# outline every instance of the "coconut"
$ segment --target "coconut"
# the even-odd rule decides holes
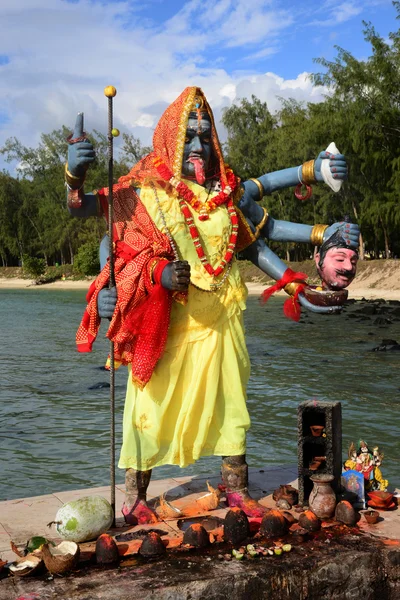
[[[233,507],[227,513],[224,520],[224,540],[233,544],[239,544],[248,537],[249,537],[250,533],[249,521],[244,511],[237,507]]]
[[[161,537],[155,531],[150,531],[146,536],[143,541],[139,549],[139,554],[145,558],[154,558],[162,556],[166,553],[166,548],[163,543]]]
[[[346,501],[342,501],[337,504],[335,512],[335,519],[345,524],[346,525],[351,527],[355,525],[358,519],[357,514],[350,502]]]
[[[57,526],[57,531],[63,539],[79,543],[85,541],[96,539],[110,528],[114,518],[112,507],[106,499],[100,496],[88,496],[65,504],[57,511],[55,522]]]
[[[202,548],[206,547],[210,544],[210,540],[209,535],[204,527],[199,523],[195,523],[190,526],[184,533],[183,544],[187,544],[194,547],[198,548]]]
[[[306,529],[307,531],[314,532],[321,530],[321,522],[317,516],[310,510],[307,510],[299,515],[298,523],[300,527]]]
[[[162,519],[176,519],[182,516],[182,512],[178,508],[174,506],[165,499],[165,494],[160,496],[159,503],[155,510],[158,516]]]
[[[19,560],[13,563],[9,566],[9,570],[15,575],[20,576],[25,576],[34,575],[38,573],[43,565],[43,561],[41,557],[36,554],[31,553],[27,555]]]
[[[111,564],[119,562],[119,554],[118,547],[113,537],[106,533],[104,533],[97,539],[95,552],[96,554],[96,560],[98,564]]]
[[[63,541],[57,546],[50,546],[48,543],[43,545],[40,552],[48,571],[53,574],[64,574],[73,569],[78,563],[80,552],[79,546],[75,542]]]
[[[260,528],[260,533],[267,537],[281,537],[285,535],[288,531],[289,526],[288,522],[280,511],[272,509],[263,517]]]
[[[208,511],[213,510],[217,508],[220,500],[221,492],[218,488],[214,488],[207,482],[208,493],[201,497],[196,500],[196,504],[200,507],[200,509],[204,511]]]

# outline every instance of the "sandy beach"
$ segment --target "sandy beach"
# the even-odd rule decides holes
[[[350,299],[359,299],[364,298],[369,300],[373,299],[396,300],[400,301],[400,280],[396,277],[395,281],[391,282],[384,280],[384,287],[375,287],[376,283],[375,277],[370,282],[368,278],[362,277],[351,284],[348,289]],[[20,278],[0,278],[0,289],[26,289],[43,290],[54,289],[77,290],[88,290],[92,279],[73,281],[75,280],[56,281],[56,282],[40,285],[35,285],[34,281]],[[254,282],[246,282],[250,295],[260,295],[267,285]],[[279,293],[283,295],[287,295],[283,292]]]

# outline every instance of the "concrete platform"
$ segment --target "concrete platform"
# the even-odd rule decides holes
[[[119,568],[83,567],[66,577],[48,577],[35,578],[9,577],[0,581],[0,600],[103,600],[154,599],[223,599],[227,597],[242,600],[264,598],[271,600],[325,600],[336,598],[340,600],[398,600],[400,596],[400,508],[393,511],[381,512],[381,521],[375,525],[368,525],[362,517],[357,527],[337,537],[330,534],[328,529],[318,538],[296,548],[289,554],[277,559],[255,561],[221,561],[219,545],[214,545],[208,554],[193,552],[183,553],[173,549],[183,538],[176,520],[161,521],[156,527],[165,531],[169,541],[167,557],[156,563],[146,563],[134,557],[123,562]],[[30,537],[39,534],[58,542],[54,530],[47,529],[47,523],[53,520],[58,509],[64,502],[93,494],[110,498],[109,487],[60,492],[49,495],[0,502],[0,555],[2,560],[16,560],[10,546],[11,540],[22,549]],[[211,477],[183,477],[151,481],[148,494],[154,500],[163,494],[179,508],[207,492],[207,480],[215,487],[220,481],[219,474]],[[252,496],[268,507],[275,507],[271,492],[285,482],[296,485],[296,466],[278,468],[250,469],[250,489]],[[118,516],[117,527],[110,533],[132,532],[143,527],[128,528]],[[223,518],[227,511],[225,503],[221,502],[220,506],[208,514]],[[123,487],[118,486],[116,496],[117,511],[123,502]]]

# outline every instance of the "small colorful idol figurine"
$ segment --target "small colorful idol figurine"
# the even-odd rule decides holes
[[[371,453],[365,440],[359,440],[358,452],[353,442],[349,445],[348,458],[344,464],[344,471],[352,470],[363,474],[365,487],[366,491],[377,490],[382,491],[386,491],[389,484],[388,480],[384,479],[380,468],[384,457],[378,446],[374,447]]]

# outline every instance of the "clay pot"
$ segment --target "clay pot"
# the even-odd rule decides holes
[[[309,506],[313,513],[320,519],[326,519],[332,517],[335,511],[336,503],[336,496],[330,484],[334,480],[334,476],[325,474],[314,475],[309,478],[315,483],[309,497]]]
[[[96,542],[95,552],[96,554],[96,562],[99,564],[113,564],[119,562],[119,554],[118,547],[113,537],[106,533],[100,535]]]
[[[299,515],[298,523],[300,527],[308,531],[313,532],[319,531],[321,528],[321,522],[317,516],[310,510],[307,510]]]
[[[248,537],[249,537],[250,533],[249,521],[244,511],[237,507],[233,507],[227,513],[224,520],[224,540],[235,545],[240,543]]]
[[[209,535],[203,526],[199,523],[195,523],[190,526],[184,533],[183,544],[187,544],[196,548],[202,548],[207,547],[210,543]]]
[[[280,487],[273,492],[273,498],[276,502],[282,499],[285,500],[292,506],[298,502],[298,492],[293,486],[289,485],[280,485]]]
[[[324,429],[324,426],[320,425],[311,425],[310,428],[311,433],[313,437],[321,437],[322,434]]]
[[[371,510],[363,513],[365,520],[370,524],[376,524],[378,521],[380,516],[378,511]]]
[[[142,543],[139,550],[139,554],[145,558],[156,558],[161,556],[166,553],[166,548],[163,543],[160,536],[156,532],[152,531],[147,534]]]
[[[260,533],[267,537],[280,537],[284,536],[288,532],[289,524],[288,522],[280,511],[272,509],[263,517],[260,528]]]
[[[350,527],[352,527],[356,524],[358,520],[358,516],[356,512],[352,506],[348,501],[342,501],[337,504],[335,515],[335,519],[341,522]]]

